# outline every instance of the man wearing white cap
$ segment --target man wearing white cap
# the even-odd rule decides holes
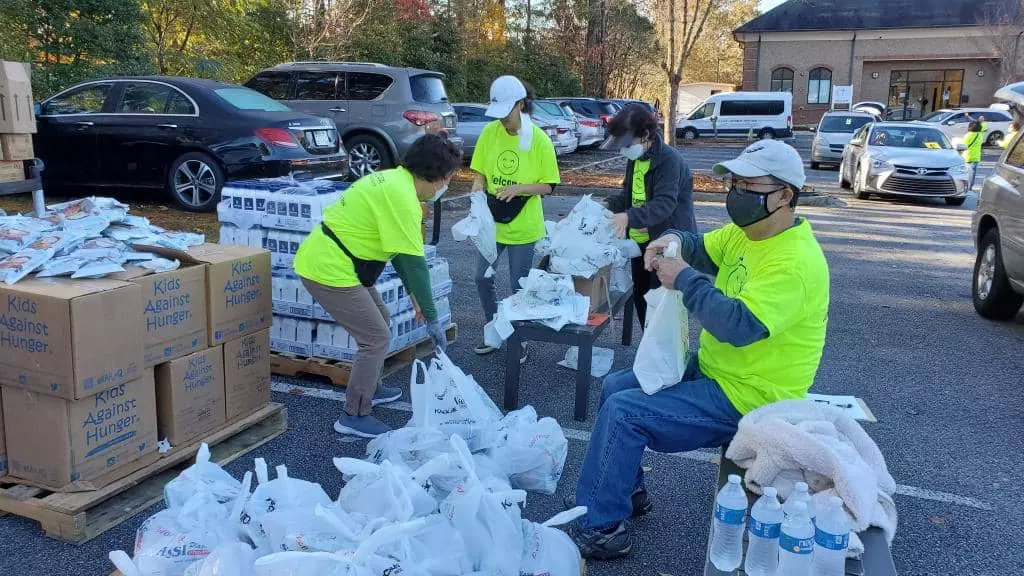
[[[513,293],[519,286],[519,280],[528,274],[533,265],[535,243],[546,235],[541,196],[550,193],[560,180],[554,147],[549,137],[530,120],[534,99],[521,81],[513,76],[501,76],[494,81],[490,89],[490,102],[485,115],[497,119],[484,127],[477,141],[471,164],[474,175],[472,192],[486,191],[488,206],[495,220],[498,254],[508,252],[510,282]],[[475,278],[486,322],[491,322],[497,311],[497,305],[493,273],[488,273],[491,264],[480,256]],[[480,355],[492,353],[496,349],[482,342],[474,351]],[[521,361],[525,361],[526,351],[524,342]]]
[[[657,272],[662,285],[680,290],[687,310],[703,325],[698,353],[690,359],[683,382],[650,396],[643,392],[631,369],[611,374],[604,379],[600,408],[573,504],[588,506],[588,512],[573,529],[573,537],[585,556],[607,560],[629,554],[632,545],[625,520],[647,513],[653,508],[644,486],[641,464],[644,448],[671,453],[723,445],[733,437],[741,416],[759,407],[784,399],[803,398],[813,382],[824,348],[829,299],[829,268],[807,220],[794,216],[798,195],[805,182],[802,158],[792,147],[772,139],[750,145],[738,158],[714,166],[715,175],[730,177],[726,207],[732,222],[705,235],[671,230],[650,244],[645,255],[645,266]],[[681,244],[683,258],[664,257],[664,251],[672,241]]]

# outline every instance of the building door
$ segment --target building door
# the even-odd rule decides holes
[[[893,120],[909,120],[919,118],[938,109],[960,106],[963,70],[895,70],[890,73],[889,107],[893,110],[900,110],[899,117]]]

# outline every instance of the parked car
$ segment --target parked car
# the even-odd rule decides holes
[[[534,121],[548,132],[552,139],[557,155],[564,155],[574,152],[578,147],[579,142],[578,129],[574,128],[574,125],[578,126],[578,121],[567,116],[560,107],[545,102],[537,102],[535,106],[533,117]]]
[[[86,82],[73,86],[40,103],[37,113],[38,132],[34,138],[36,154],[44,163],[43,180],[45,186],[78,186],[163,188],[185,209],[199,211],[214,209],[225,181],[230,179],[292,175],[299,177],[340,177],[348,174],[348,158],[334,126],[329,121],[301,113],[245,87],[206,80],[154,76],[150,77],[121,77]]]
[[[615,99],[612,101],[621,106],[622,107],[629,104],[638,104],[650,111],[652,115],[657,121],[659,125],[659,129],[664,129],[664,120],[655,105],[645,101],[628,99]]]
[[[884,103],[875,101],[864,101],[853,104],[850,108],[850,111],[854,111],[865,112],[880,117],[884,116],[887,107]]]
[[[448,100],[443,74],[434,71],[386,66],[381,64],[338,62],[293,62],[279,65],[259,73],[245,84],[297,110],[331,119],[337,127],[351,157],[351,170],[355,177],[395,166],[412,143],[425,133],[445,132],[454,141],[461,145],[462,141],[457,134],[457,117]]]
[[[473,103],[455,103],[453,108],[457,116],[460,136],[463,140],[463,150],[464,160],[468,163],[471,159],[478,139],[484,127],[495,119],[487,117],[485,113],[487,106]]]
[[[984,182],[973,218],[973,234],[977,251],[972,284],[972,298],[976,311],[985,318],[1004,320],[1014,318],[1024,302],[1024,138],[1019,134],[997,163],[993,174]],[[996,98],[1010,102],[1013,109],[1024,112],[1024,81],[1003,88],[996,92]]]
[[[581,98],[565,98],[557,99],[560,104],[566,104],[577,114],[584,117],[601,120],[602,126],[607,126],[607,122],[618,110],[613,102],[606,100],[601,100],[593,98]]]
[[[785,92],[724,92],[710,96],[689,114],[680,118],[676,127],[677,138],[693,140],[701,136],[710,136],[716,133],[721,137],[740,137],[745,138],[751,133],[760,138],[788,138],[792,136],[792,94]]]
[[[591,148],[603,143],[606,137],[606,127],[599,117],[592,117],[579,113],[566,101],[558,99],[547,99],[543,101],[554,103],[559,106],[568,115],[572,115],[576,120],[579,132],[579,139],[578,148]]]
[[[930,124],[941,130],[954,142],[960,142],[966,135],[970,121],[980,120],[981,115],[985,117],[988,130],[986,137],[986,144],[990,146],[997,146],[1008,132],[1012,118],[1008,112],[992,108],[958,108],[938,110],[921,118],[919,122]]]
[[[811,158],[810,167],[817,170],[822,163],[837,164],[841,161],[845,147],[855,133],[866,124],[876,120],[877,116],[863,112],[827,112],[821,119],[817,127],[812,129],[815,133],[811,148]]]
[[[453,105],[459,120],[459,125],[463,140],[463,150],[466,161],[470,160],[478,139],[484,127],[496,119],[485,116],[487,105],[468,103],[457,103]],[[554,116],[544,113],[538,106],[533,115],[533,121],[545,131],[551,139],[558,156],[570,153],[576,150],[578,142],[578,138],[573,131],[571,122],[563,116]]]
[[[872,194],[890,196],[944,198],[947,204],[958,206],[964,203],[968,190],[969,170],[959,151],[942,132],[935,128],[915,123],[870,123],[860,128],[846,146],[839,168],[839,185],[844,188],[852,188],[857,199],[868,199]]]

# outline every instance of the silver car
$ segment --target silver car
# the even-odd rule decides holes
[[[463,146],[464,156],[467,161],[471,158],[478,139],[484,127],[495,119],[485,116],[487,105],[469,103],[457,103],[452,106],[458,116],[460,135],[463,140]],[[545,113],[539,106],[533,114],[533,121],[545,131],[551,139],[557,155],[563,155],[576,151],[578,139],[572,129],[572,124],[564,116],[553,116]]]
[[[606,130],[604,122],[599,118],[586,116],[575,111],[570,104],[568,100],[556,99],[545,99],[544,102],[550,102],[558,106],[566,116],[573,118],[578,128],[578,148],[589,148],[594,147],[604,142],[606,138]]]
[[[957,206],[964,204],[968,190],[969,178],[968,166],[943,132],[934,128],[910,123],[869,123],[860,129],[847,144],[840,164],[838,180],[841,187],[852,188],[857,199],[868,199],[872,194],[877,195],[923,198],[944,198],[947,204]]]
[[[381,64],[342,62],[290,62],[260,72],[245,85],[284,103],[293,109],[333,120],[350,155],[350,168],[355,177],[395,166],[412,143],[425,133],[446,133],[456,144],[463,144],[457,133],[458,120],[447,98],[443,74],[434,71],[386,66]]]
[[[867,124],[876,120],[876,116],[862,112],[829,112],[824,115],[816,128],[811,128],[815,133],[811,149],[811,158],[810,167],[817,170],[821,164],[839,164],[842,159],[845,146],[857,131]]]
[[[997,163],[993,174],[984,182],[976,211],[973,216],[973,232],[977,253],[973,274],[972,293],[975,310],[983,317],[996,320],[1006,320],[1014,318],[1024,302],[1024,138],[1019,134]],[[1024,81],[996,91],[995,98],[1015,103],[1018,119],[1024,111]]]

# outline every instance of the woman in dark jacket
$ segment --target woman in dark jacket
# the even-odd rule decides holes
[[[629,237],[638,243],[643,254],[650,240],[657,238],[667,230],[674,229],[696,232],[691,172],[680,152],[664,142],[660,135],[656,118],[640,104],[629,104],[613,117],[608,126],[610,138],[603,144],[602,149],[617,151],[628,159],[622,197],[609,198],[608,207],[614,214],[612,223],[614,233],[621,238]],[[645,270],[642,256],[633,259],[631,264],[634,287],[634,300],[640,325],[645,326],[647,305],[644,296],[656,282],[654,274]]]

